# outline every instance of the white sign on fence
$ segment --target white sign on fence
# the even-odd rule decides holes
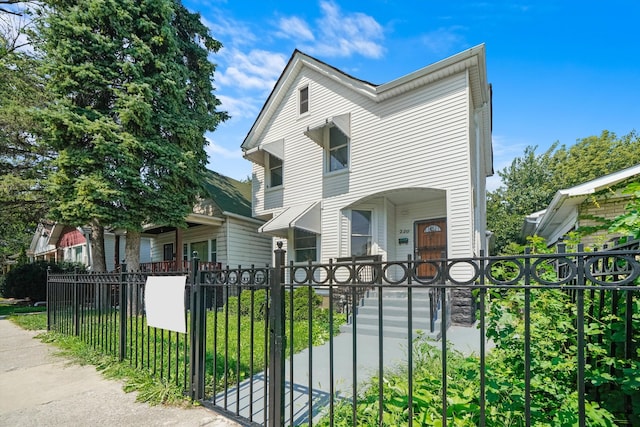
[[[186,334],[185,306],[185,288],[187,276],[147,276],[145,292],[145,308],[147,319],[147,324],[150,326],[169,330]]]

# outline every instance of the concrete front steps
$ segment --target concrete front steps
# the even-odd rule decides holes
[[[408,321],[408,290],[404,289],[382,289],[382,318],[383,336],[389,338],[408,338],[409,334]],[[441,335],[441,310],[437,309],[433,332],[431,332],[431,317],[429,293],[429,289],[413,289],[411,293],[412,301],[412,337],[417,337],[419,333],[432,339],[438,340]],[[368,290],[356,308],[356,334],[379,336],[379,303],[378,290]],[[348,333],[353,333],[353,316],[351,315],[346,324],[341,325],[341,332]],[[435,305],[440,301],[434,301]]]

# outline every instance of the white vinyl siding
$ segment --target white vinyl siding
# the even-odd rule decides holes
[[[211,261],[211,241],[216,240],[216,260],[224,266],[228,265],[233,268],[238,266],[265,265],[271,262],[271,237],[264,235],[258,234],[257,230],[260,224],[254,221],[244,221],[240,219],[228,217],[224,224],[219,227],[200,225],[183,230],[182,238],[183,242],[188,245],[189,251],[193,250],[193,244],[199,242],[208,242],[207,251],[199,254],[201,261]],[[152,261],[162,261],[162,249],[164,244],[174,242],[176,232],[168,232],[157,236],[152,243]]]
[[[227,238],[225,243],[226,249],[226,256],[225,263],[232,267],[236,267],[240,265],[249,268],[251,263],[257,266],[264,266],[271,263],[272,255],[271,251],[272,241],[271,237],[263,234],[258,234],[257,230],[260,224],[254,222],[244,221],[229,217],[224,225]],[[218,240],[218,250],[220,254],[222,248],[221,240]],[[218,262],[222,262],[219,254]]]
[[[470,142],[470,97],[465,71],[438,81],[423,89],[413,91],[376,103],[354,91],[348,90],[336,81],[309,69],[304,68],[290,88],[289,95],[284,96],[278,112],[265,127],[265,132],[259,136],[261,141],[284,139],[287,164],[287,182],[281,198],[281,207],[267,201],[271,194],[264,189],[264,167],[254,165],[255,214],[264,218],[279,208],[322,200],[323,205],[321,223],[322,230],[332,230],[322,234],[320,248],[321,260],[349,255],[349,231],[345,231],[340,219],[343,211],[367,196],[400,188],[418,188],[443,190],[436,217],[446,217],[449,231],[449,256],[460,257],[471,255],[474,230],[472,199],[470,188],[472,184]],[[303,134],[307,127],[314,127],[331,117],[350,112],[351,128],[349,170],[331,180],[323,176],[323,148]],[[397,210],[392,216],[383,215],[387,209],[382,204],[376,215],[382,215],[374,242],[384,244],[380,252],[395,252],[395,259],[405,259],[408,251],[412,252],[412,244],[398,246],[398,237],[394,230],[403,218]],[[298,117],[297,88],[309,81],[314,81],[313,109],[308,116]],[[430,215],[423,210],[419,216],[425,217]],[[396,221],[396,225],[388,224],[389,220]]]

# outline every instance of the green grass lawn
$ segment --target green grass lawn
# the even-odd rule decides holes
[[[14,303],[10,300],[0,298],[0,316],[13,315],[13,314],[28,313],[46,312],[46,306],[37,306],[39,307],[19,305]]]

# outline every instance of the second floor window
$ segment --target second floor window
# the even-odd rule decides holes
[[[269,153],[268,164],[268,171],[269,187],[275,187],[283,185],[283,161],[279,158],[270,154]]]
[[[337,126],[331,126],[329,132],[328,168],[329,172],[348,168],[349,162],[349,139]]]

